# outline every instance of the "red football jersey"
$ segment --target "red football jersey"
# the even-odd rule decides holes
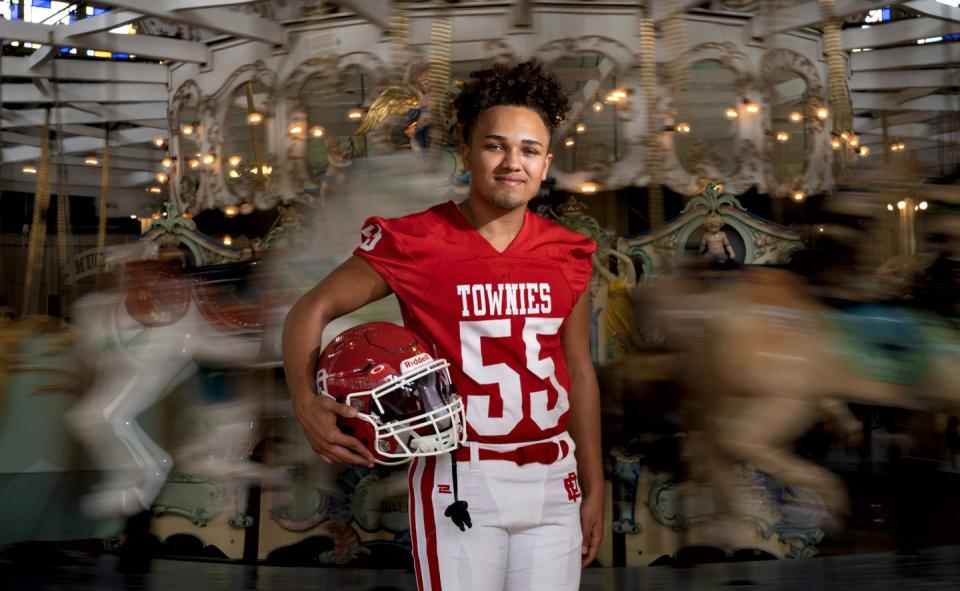
[[[437,347],[438,355],[450,361],[451,377],[465,405],[469,440],[487,443],[533,442],[566,431],[570,379],[561,344],[563,324],[590,281],[595,243],[588,238],[527,210],[520,233],[501,254],[465,219],[452,200],[420,213],[393,219],[369,218],[361,230],[361,244],[353,253],[371,264],[397,295],[406,327]]]

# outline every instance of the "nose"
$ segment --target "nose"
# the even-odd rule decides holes
[[[500,165],[501,170],[514,171],[519,170],[520,166],[521,158],[520,150],[515,148],[512,148],[505,150],[503,158]]]

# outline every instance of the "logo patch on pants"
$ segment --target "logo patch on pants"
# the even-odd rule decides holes
[[[574,502],[582,496],[579,490],[577,476],[575,472],[570,472],[567,477],[563,481],[564,487],[568,495],[569,501]]]
[[[451,485],[447,484],[438,484],[438,491],[436,491],[440,494],[451,494],[452,492]]]

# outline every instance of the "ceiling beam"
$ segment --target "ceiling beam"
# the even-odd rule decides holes
[[[0,20],[0,38],[47,45],[75,47],[130,54],[145,57],[193,63],[206,63],[208,59],[208,49],[205,44],[169,38],[144,35],[120,35],[107,32],[101,32],[74,37],[70,37],[70,26],[37,24],[20,21]]]
[[[647,0],[647,10],[656,25],[677,13],[684,13],[689,9],[703,4],[703,0]]]
[[[937,112],[915,111],[905,113],[891,114],[886,117],[886,121],[888,128],[896,125],[921,122],[936,118]],[[854,128],[858,131],[882,130],[883,124],[883,117],[877,117],[869,118],[865,117],[854,117]]]
[[[955,22],[960,22],[960,8],[955,8],[933,0],[915,0],[904,4],[905,7],[930,17],[937,19]]]
[[[96,114],[83,110],[79,110],[65,105],[52,109],[52,121],[64,124],[88,124],[123,121],[155,120],[159,119],[165,122],[167,113],[167,104],[163,102],[146,102],[142,103],[118,104],[111,105],[109,109],[104,109],[102,114]],[[46,109],[26,109],[22,110],[4,109],[0,114],[3,129],[43,125]],[[166,130],[166,123],[162,127]]]
[[[56,77],[74,80],[85,80],[103,82],[133,82],[166,84],[168,79],[168,71],[165,65],[145,63],[122,62],[103,60],[91,60],[68,57],[61,57],[56,64]],[[4,78],[54,78],[54,68],[48,63],[35,68],[30,66],[31,57],[4,56],[2,65]]]
[[[853,97],[853,109],[858,110],[915,110],[938,111],[956,111],[960,99],[951,95],[940,94],[927,96],[899,104],[896,99],[897,93],[872,93],[854,92]]]
[[[887,90],[893,88],[917,88],[950,86],[960,82],[960,72],[944,68],[939,69],[888,71],[872,71],[856,72],[850,77],[849,85],[850,91],[871,90]]]
[[[5,103],[67,103],[82,102],[105,103],[154,102],[168,99],[168,94],[165,86],[139,83],[118,83],[108,84],[67,83],[58,85],[55,91],[51,88],[49,93],[42,92],[32,84],[4,84],[2,88],[2,96]]]
[[[785,32],[815,25],[825,21],[818,0],[811,0],[788,8],[776,10],[768,10],[760,9],[760,14],[751,20],[752,36],[762,38],[778,33]],[[878,0],[845,0],[836,3],[835,18],[841,19],[875,9],[899,4],[902,2]]]
[[[216,32],[278,45],[284,45],[284,30],[280,24],[254,14],[221,8],[203,6],[203,2],[193,3],[187,6],[162,0],[103,0],[98,3],[183,24],[207,29]]]
[[[858,48],[868,48],[912,42],[920,39],[956,33],[960,33],[960,24],[941,21],[936,19],[922,18],[912,18],[872,25],[867,29],[853,28],[842,31],[843,48],[847,50]]]
[[[390,0],[332,0],[333,3],[345,8],[366,19],[383,30],[388,30],[391,11],[391,4]]]
[[[138,170],[140,171],[110,170],[110,189],[128,187],[141,187],[155,182],[153,172]],[[68,172],[65,179],[70,185],[100,187],[102,171],[98,168],[87,166],[87,170]],[[36,179],[38,174],[30,174],[22,172],[22,167],[18,167],[12,171],[4,170],[5,181],[7,178],[23,180]],[[57,175],[57,170],[55,166],[51,172],[51,190],[56,193]],[[6,176],[12,172],[12,176]]]
[[[85,18],[68,25],[67,37],[73,37],[108,31],[136,22],[144,18],[143,14],[131,11],[113,10],[102,14]]]
[[[872,70],[888,70],[936,66],[950,66],[960,61],[960,47],[955,43],[938,43],[932,44],[882,49],[866,52],[852,53],[850,62],[855,78],[860,72]]]
[[[133,128],[131,129],[117,130],[110,133],[110,146],[120,146],[147,143],[156,135],[156,130],[147,128]],[[102,148],[104,142],[98,138],[78,137],[72,137],[63,139],[63,153],[89,153]],[[6,163],[11,162],[37,161],[40,156],[40,148],[22,145],[13,147],[3,148],[2,153],[2,161]]]

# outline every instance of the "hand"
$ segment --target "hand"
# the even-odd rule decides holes
[[[581,526],[583,535],[582,556],[582,567],[585,567],[593,561],[597,554],[603,535],[603,487],[599,492],[584,497],[580,509]]]
[[[311,446],[325,463],[341,463],[362,465],[369,468],[373,467],[373,455],[359,440],[342,432],[337,425],[337,416],[352,418],[357,416],[357,410],[347,405],[339,403],[327,396],[317,395],[303,396],[299,402],[295,401],[294,410]]]

